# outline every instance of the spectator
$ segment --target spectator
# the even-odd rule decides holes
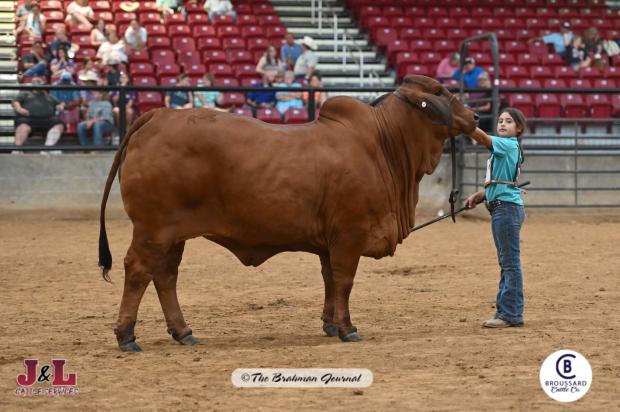
[[[591,62],[591,59],[586,52],[582,37],[580,36],[574,36],[566,50],[564,57],[567,64],[577,71],[582,68],[590,66]]]
[[[476,66],[474,58],[468,57],[464,60],[463,75],[463,81],[466,88],[473,88],[477,87],[478,83],[478,77],[484,72],[482,68]],[[461,69],[457,69],[457,70],[451,78],[455,80],[460,81],[461,77]]]
[[[40,7],[38,3],[34,3],[31,7],[31,13],[28,13],[23,20],[21,20],[18,27],[15,31],[15,36],[17,37],[22,33],[26,33],[30,38],[35,39],[41,39],[45,31],[46,19],[41,13]]]
[[[112,132],[114,128],[113,117],[113,108],[106,93],[98,91],[92,91],[93,98],[88,105],[87,120],[79,122],[77,129],[79,140],[81,145],[85,146],[89,144],[88,139],[88,130],[92,130],[94,145],[98,146],[103,144],[103,136],[108,133]]]
[[[32,46],[30,52],[22,58],[22,66],[24,70],[23,76],[48,76],[49,74],[47,67],[47,60],[41,42],[35,42]]]
[[[318,50],[318,46],[313,38],[305,35],[301,43],[303,51],[295,63],[294,70],[295,79],[299,81],[306,80],[308,82],[318,63],[318,59],[314,51]]]
[[[78,90],[52,90],[50,93],[51,96],[64,105],[65,110],[71,109],[79,106],[81,102],[80,94]],[[67,72],[63,72],[60,76],[60,79],[53,85],[64,86],[75,86],[71,73]]]
[[[97,59],[92,59],[87,57],[83,60],[82,69],[78,71],[78,80],[86,76],[87,73],[92,72],[98,78],[101,70],[99,65],[101,60]]]
[[[32,131],[37,132],[47,132],[45,146],[54,146],[60,138],[64,129],[64,125],[60,119],[55,116],[56,110],[64,108],[63,104],[51,96],[44,90],[35,90],[33,91],[24,91],[20,92],[12,104],[17,114],[15,121],[15,144],[19,146],[23,145]],[[39,78],[35,78],[32,82],[33,85],[43,84],[43,80]]]
[[[119,68],[119,61],[109,60],[107,65],[104,69],[104,75],[102,84],[110,86],[116,86],[120,84],[121,72]]]
[[[102,19],[98,19],[96,26],[92,30],[90,34],[90,42],[92,46],[98,47],[102,44],[107,41],[107,31],[105,25],[105,21]]]
[[[129,127],[134,120],[135,110],[134,111],[136,96],[136,91],[125,91],[126,122],[126,126]],[[119,105],[119,93],[115,91],[111,93],[112,102],[114,107],[113,109],[113,113],[115,121],[115,124],[119,125],[120,110]],[[131,84],[129,76],[126,72],[121,72],[119,84],[123,86],[130,86]]]
[[[194,92],[194,108],[209,108],[213,109],[220,110],[217,106],[222,104],[222,97],[220,92],[214,90],[212,91],[200,91]],[[211,87],[215,85],[215,79],[213,73],[206,73],[203,78],[198,81],[198,86]]]
[[[66,21],[69,24],[83,25],[87,30],[91,30],[93,26],[91,21],[94,17],[94,12],[92,8],[88,5],[89,1],[87,0],[76,0],[71,2],[67,8],[67,12]]]
[[[57,52],[57,57],[52,60],[50,64],[50,69],[52,77],[59,77],[61,73],[67,72],[72,75],[75,73],[76,69],[74,61],[67,56],[67,49],[60,47]]]
[[[208,14],[210,20],[213,24],[215,16],[231,16],[236,23],[237,16],[235,11],[234,11],[232,3],[228,0],[207,0],[205,3],[205,10]]]
[[[288,70],[293,70],[296,62],[299,57],[303,53],[303,49],[299,43],[295,42],[293,35],[290,33],[286,33],[285,38],[285,43],[281,49],[281,58],[282,62],[286,65]]]
[[[75,53],[79,48],[78,44],[74,44],[70,41],[64,26],[59,26],[55,31],[55,36],[49,46],[50,57],[56,57],[59,48],[65,48],[69,57],[72,58],[74,57]]]
[[[80,80],[81,84],[87,86],[97,86],[100,81],[99,75],[94,71],[88,71],[79,76],[78,80]],[[80,94],[82,106],[83,111],[86,111],[90,102],[93,100],[94,96],[92,90],[81,90]]]
[[[276,109],[283,115],[290,108],[303,108],[305,103],[301,100],[302,94],[301,92],[284,91],[282,92],[276,92],[276,101],[277,99]],[[284,75],[284,83],[278,83],[273,86],[276,87],[285,87],[302,88],[301,84],[294,82],[295,76],[292,71],[286,71]]]
[[[24,0],[24,3],[16,9],[15,16],[15,21],[21,21],[25,20],[27,15],[28,16],[31,12],[32,14],[32,7],[33,3],[32,0]]]
[[[267,72],[272,72],[273,75],[284,68],[282,62],[279,58],[277,48],[273,45],[268,45],[266,50],[259,60],[256,69],[256,70],[261,76]]]
[[[192,108],[193,104],[193,93],[189,91],[181,90],[175,90],[166,93],[165,100],[165,106],[169,108],[179,109],[188,108]],[[190,86],[189,77],[183,73],[178,76],[177,81],[177,86]]]
[[[492,98],[492,84],[490,75],[484,71],[478,78],[478,87],[481,88],[488,89],[488,91],[479,92],[470,94],[468,101],[469,106],[473,108],[480,115],[479,128],[486,132],[493,133],[493,128],[494,124],[492,116],[492,100],[488,100]],[[500,97],[498,113],[502,111],[508,104],[506,100]]]
[[[328,98],[328,93],[324,91],[314,91],[314,97],[315,107],[319,109]],[[310,87],[319,88],[323,87],[321,74],[317,71],[314,71],[310,79],[309,84]],[[309,104],[309,92],[303,92],[303,99],[304,103],[307,107]]]
[[[179,9],[180,5],[178,0],[156,0],[156,4],[157,10],[161,13],[165,15],[169,14],[173,14]]]
[[[275,92],[273,91],[251,91],[247,93],[246,100],[246,104],[254,111],[259,108],[274,108],[277,102]],[[271,72],[265,72],[262,77],[262,82],[254,85],[255,88],[267,88],[272,87],[274,80],[278,74]],[[278,82],[283,80],[283,76],[278,78]]]
[[[529,39],[528,42],[529,43],[540,41],[544,42],[546,44],[552,44],[555,50],[555,52],[561,55],[564,55],[566,48],[569,44],[573,37],[573,33],[570,29],[571,27],[570,22],[564,21],[561,25],[561,31],[548,34],[548,35],[536,37]]]
[[[104,64],[110,64],[110,61],[117,62],[127,63],[128,60],[126,52],[126,47],[123,41],[119,39],[118,35],[116,31],[110,31],[108,37],[108,41],[104,42],[99,48],[97,53],[97,57],[101,59]]]
[[[591,57],[597,55],[601,55],[603,52],[603,42],[598,31],[595,27],[591,27],[586,30],[582,33],[582,40],[584,44],[586,54]]]
[[[142,50],[146,48],[148,35],[146,29],[143,27],[141,27],[137,19],[133,19],[130,25],[127,29],[124,34],[125,44],[131,48],[131,50]]]
[[[443,83],[443,81],[447,80],[452,79],[454,74],[459,68],[459,64],[460,54],[457,52],[455,52],[441,60],[437,67],[436,72],[436,79]]]

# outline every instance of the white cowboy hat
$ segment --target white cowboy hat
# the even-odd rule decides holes
[[[97,73],[94,71],[90,70],[78,76],[79,80],[84,81],[93,81],[97,82],[99,81],[99,77]]]
[[[129,13],[133,12],[139,8],[140,6],[139,2],[124,1],[120,3],[120,9],[124,11]]]
[[[308,36],[304,36],[304,37],[301,42],[301,44],[305,45],[312,50],[317,50],[318,48],[318,46],[316,42],[312,37]]]

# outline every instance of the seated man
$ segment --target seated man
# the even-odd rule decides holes
[[[88,131],[92,129],[94,145],[103,145],[103,136],[107,133],[112,132],[114,128],[113,109],[112,105],[108,99],[107,93],[96,91],[92,91],[93,98],[88,105],[87,120],[79,123],[77,128],[79,140],[81,145],[85,146],[89,144],[87,135]]]
[[[218,16],[225,15],[232,16],[234,22],[236,20],[237,16],[233,8],[233,6],[229,0],[207,0],[205,3],[205,9],[208,14],[210,21],[213,23],[215,17]]]
[[[35,42],[32,47],[29,53],[22,58],[22,66],[24,70],[23,76],[44,76],[44,77],[49,75],[47,59],[43,50],[42,44],[39,42]]]
[[[63,104],[43,90],[36,90],[34,91],[24,91],[20,92],[12,104],[17,115],[15,121],[15,145],[20,146],[24,144],[31,132],[47,132],[45,146],[54,146],[60,138],[64,129],[64,124],[56,115],[56,110],[65,108]],[[43,84],[43,79],[36,78],[32,80],[32,85]]]
[[[31,7],[31,12],[25,15],[19,24],[15,32],[16,37],[22,33],[26,33],[31,39],[40,39],[43,35],[45,31],[46,19],[42,13],[40,7],[38,3],[34,3]]]
[[[51,55],[51,57],[57,57],[57,52],[60,48],[64,48],[67,50],[67,54],[69,58],[74,58],[75,52],[79,49],[79,45],[72,43],[69,38],[65,26],[59,26],[55,31],[55,36],[49,45],[49,52]]]
[[[64,110],[68,110],[80,106],[81,100],[80,94],[78,90],[52,90],[50,94],[56,100],[63,104]],[[60,77],[58,81],[54,83],[54,85],[63,86],[73,86],[77,85],[73,82],[71,72],[63,72]]]
[[[88,5],[89,1],[87,0],[74,0],[67,8],[67,13],[66,22],[70,24],[81,25],[85,26],[85,29],[91,30],[93,26],[91,22],[94,17],[94,12],[92,8]]]
[[[528,43],[531,43],[541,41],[547,44],[552,44],[556,53],[564,55],[566,48],[570,43],[573,37],[573,34],[571,30],[571,26],[569,21],[564,21],[561,25],[560,32],[556,32],[548,34],[544,36],[535,37],[528,40]]]
[[[146,29],[140,25],[137,19],[133,19],[125,32],[124,36],[125,44],[133,50],[142,50],[146,48],[148,35]]]
[[[304,104],[302,98],[302,92],[283,91],[285,92],[276,92],[276,99],[277,101],[276,108],[282,116],[290,108],[303,108]],[[276,87],[287,87],[302,88],[299,83],[294,82],[295,76],[291,70],[284,73],[284,83],[278,83],[273,86]]]
[[[478,85],[478,77],[485,71],[480,67],[476,67],[474,58],[468,57],[464,60],[463,75],[463,81],[466,88],[476,88]],[[452,79],[460,81],[461,77],[461,70],[459,69],[453,75]]]
[[[254,112],[260,108],[274,108],[277,102],[275,91],[259,91],[257,90],[248,92],[246,98],[246,103]],[[269,71],[263,74],[262,79],[262,83],[255,84],[254,87],[258,89],[272,87],[272,85],[276,76],[273,72]],[[280,82],[284,79],[281,77],[277,80]]]
[[[33,12],[32,11],[33,1],[31,0],[24,0],[24,3],[16,9],[15,16],[15,21],[20,21],[25,20],[28,15]]]

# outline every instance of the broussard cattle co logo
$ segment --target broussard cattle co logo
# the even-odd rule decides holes
[[[39,359],[25,359],[23,363],[25,369],[24,373],[18,374],[16,379],[18,386],[15,391],[16,396],[74,396],[79,394],[79,389],[77,386],[77,374],[73,372],[68,372],[65,367],[67,361],[64,359],[52,359],[50,364],[43,364],[39,367]]]
[[[572,402],[577,400],[584,396],[588,391],[592,382],[592,370],[590,365],[586,358],[578,352],[570,350],[560,350],[549,355],[543,363],[540,372],[540,380],[541,386],[547,395],[553,399],[562,402]]]

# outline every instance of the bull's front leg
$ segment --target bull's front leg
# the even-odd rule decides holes
[[[340,339],[345,342],[352,342],[361,341],[362,337],[357,332],[357,328],[352,325],[350,317],[349,306],[349,297],[353,286],[353,282],[361,254],[359,248],[344,244],[336,246],[330,249],[330,260],[332,272],[333,289],[334,297],[334,313],[332,321],[337,328]]]
[[[329,254],[320,254],[321,267],[321,271],[324,282],[325,295],[323,311],[321,318],[323,322],[323,331],[330,337],[338,336],[338,330],[337,326],[333,324],[334,308],[334,292],[333,277]]]

